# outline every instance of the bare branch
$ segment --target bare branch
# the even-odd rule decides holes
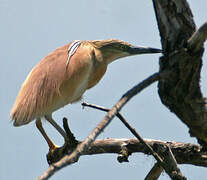
[[[169,146],[175,157],[178,164],[189,164],[197,166],[207,167],[207,152],[203,152],[201,151],[202,147],[198,145],[194,144],[177,142],[173,142],[149,139],[144,139],[145,142],[156,150],[160,151],[161,147],[165,146]],[[150,155],[150,153],[148,149],[140,142],[136,139],[104,139],[102,140],[95,140],[91,145],[89,149],[82,154],[82,155],[103,154],[108,153],[112,153],[112,154],[116,153],[118,154],[121,150],[123,145],[128,148],[129,152],[133,153],[137,152],[147,154],[145,155]]]
[[[171,178],[173,180],[186,180],[186,177],[183,176],[177,164],[177,162],[173,154],[169,145],[167,144],[163,146],[162,145],[157,148],[158,152],[160,155],[164,160],[164,168],[167,173]]]
[[[163,170],[162,166],[159,165],[159,163],[155,163],[153,167],[150,171],[145,178],[145,180],[157,180],[160,176]]]
[[[169,142],[157,140],[148,139],[144,139],[145,142],[156,150],[156,149],[160,151],[161,147],[166,146],[168,145],[171,149],[176,159],[178,164],[189,164],[197,166],[207,167],[207,153],[201,151],[201,146],[189,143]],[[135,152],[143,153],[147,155],[151,154],[150,153],[143,144],[136,139],[105,139],[101,140],[95,140],[87,150],[80,155],[88,155],[101,154],[110,153],[114,154],[114,153],[118,154],[121,150],[123,145],[128,148],[128,151],[132,153],[137,153]],[[59,166],[50,165],[49,169],[37,180],[48,179],[51,175],[51,173],[53,173],[57,170],[54,168],[59,168]],[[71,164],[76,162],[71,160],[70,162]]]
[[[197,52],[201,50],[205,41],[206,41],[207,37],[207,22],[206,22],[195,32],[194,33],[188,41],[188,43],[187,48],[194,52]]]
[[[64,117],[63,120],[63,126],[68,138],[69,138],[69,141],[68,146],[74,148],[72,147],[77,147],[77,145],[79,142],[80,141],[76,140],[75,136],[73,134],[70,129],[68,125],[68,121],[67,118]]]
[[[161,152],[162,158],[160,157],[159,153],[156,153],[151,146],[147,144],[141,136],[137,133],[135,129],[130,126],[130,125],[123,116],[119,113],[117,113],[117,116],[122,122],[130,131],[144,146],[154,157],[157,161],[165,170],[168,175],[174,180],[184,180],[186,179],[182,174],[178,166],[175,158],[169,146],[165,146],[163,147]],[[110,110],[103,107],[86,103],[82,103],[83,106],[87,106],[90,107],[104,111],[108,111]],[[127,151],[126,146],[123,146],[125,147],[125,149],[121,150],[125,152],[121,153],[123,154],[122,159],[127,160],[128,156],[128,149]]]
[[[165,158],[169,161],[167,161],[169,165],[167,166],[171,167],[171,168],[179,173],[180,173],[180,169],[178,167],[177,162],[169,146],[167,144],[166,148],[167,146],[166,151],[166,157],[168,158]]]
[[[64,167],[78,161],[80,155],[84,153],[88,148],[91,144],[97,137],[105,128],[112,120],[113,118],[129,100],[138,93],[156,81],[160,78],[160,74],[159,73],[155,73],[131,89],[125,94],[122,97],[113,107],[107,114],[104,118],[91,133],[81,144],[79,144],[72,154],[68,155],[67,155],[59,161],[60,162],[55,163],[48,168],[43,175],[38,178],[38,180],[45,180],[52,176],[55,172]]]
[[[149,151],[154,157],[157,161],[159,163],[162,165],[163,161],[161,157],[152,149],[152,147],[147,144],[142,137],[138,134],[136,130],[130,126],[130,125],[123,116],[119,113],[117,113],[117,116],[121,121],[130,131],[142,144],[143,142],[143,144]],[[103,107],[99,106],[86,103],[82,103],[83,106],[86,106],[98,109],[103,111],[107,111],[107,112],[110,110]]]

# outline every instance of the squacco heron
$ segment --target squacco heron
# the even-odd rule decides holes
[[[79,41],[74,41],[53,51],[40,61],[31,71],[24,82],[21,88],[11,111],[11,116],[14,126],[19,126],[27,124],[36,119],[36,125],[48,144],[49,148],[49,152],[57,148],[57,147],[48,136],[43,128],[41,121],[41,118],[45,118],[66,140],[67,137],[65,131],[53,120],[52,113],[65,105],[73,103],[81,99],[82,96],[86,90],[91,88],[97,84],[106,72],[108,64],[109,64],[117,59],[128,56],[149,53],[160,53],[161,50],[153,48],[135,46],[123,41],[112,39],[107,40]]]

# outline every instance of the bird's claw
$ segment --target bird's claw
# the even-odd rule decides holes
[[[64,129],[67,135],[64,139],[65,142],[63,146],[59,147],[55,145],[53,147],[49,149],[49,151],[47,155],[47,161],[49,165],[58,161],[62,158],[67,154],[67,155],[71,153],[76,148],[79,143],[78,139],[77,141],[76,139],[72,133],[69,128],[68,123],[66,117],[65,119],[64,117],[63,122]]]
[[[51,164],[56,162],[60,160],[63,156],[67,154],[68,148],[68,140],[67,142],[66,140],[64,145],[60,147],[56,146],[55,148],[50,148],[48,153],[46,157],[47,157],[47,161],[50,166]]]

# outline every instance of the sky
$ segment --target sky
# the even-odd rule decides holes
[[[42,58],[55,49],[76,39],[84,40],[105,39],[114,38],[123,40],[135,45],[148,46],[157,48],[161,47],[159,34],[151,1],[129,1],[121,0],[117,1],[107,0],[103,1],[89,0],[70,1],[66,0],[57,1],[51,0],[0,0],[0,51],[0,81],[2,85],[0,92],[0,101],[1,127],[0,131],[1,143],[0,152],[1,156],[0,171],[0,180],[8,180],[19,179],[24,180],[35,179],[43,173],[48,167],[46,156],[48,148],[46,143],[36,128],[34,121],[27,125],[17,128],[12,125],[9,114],[18,92],[28,73]],[[125,106],[121,112],[128,121],[140,134],[144,138],[157,139],[165,141],[176,141],[190,143],[196,143],[195,138],[191,138],[188,133],[188,128],[173,114],[161,104],[157,91],[157,82],[135,97]],[[141,81],[159,70],[159,54],[154,55],[143,55],[124,58],[111,64],[104,77],[99,84],[84,94],[83,101],[104,106],[108,108],[112,107],[126,91]],[[61,170],[53,176],[51,180],[59,179],[63,180],[70,179],[76,180],[81,179],[97,179],[101,180],[110,179],[143,179],[156,161],[151,157],[138,153],[132,155],[129,159],[129,163],[118,163],[116,154],[110,154],[87,156],[80,157],[79,162]],[[95,110],[81,107],[81,101],[75,104],[66,106],[53,114],[55,120],[61,125],[63,117],[68,117],[70,127],[78,140],[84,140],[103,118],[105,113]],[[116,117],[112,122],[98,138],[134,138]],[[206,9],[207,1],[189,1],[197,27],[206,21],[207,17]],[[189,180],[198,179],[207,179],[207,174],[205,168],[188,165],[180,165],[181,171]],[[45,121],[43,125],[56,144],[62,145],[64,139]],[[204,52],[201,85],[204,96],[206,96],[207,86],[206,52]],[[164,180],[169,178],[164,172],[159,179]]]

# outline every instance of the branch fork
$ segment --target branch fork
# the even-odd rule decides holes
[[[112,141],[119,147],[114,148],[113,152],[118,153],[121,160],[121,162],[128,161],[128,157],[132,152],[133,143],[136,144],[135,151],[138,147],[136,143],[141,143],[142,148],[149,154],[152,154],[157,161],[152,169],[145,179],[158,179],[163,169],[173,179],[185,180],[186,179],[182,174],[177,164],[189,162],[193,159],[194,164],[207,167],[207,156],[205,151],[201,151],[201,146],[188,144],[191,148],[188,147],[182,152],[181,144],[177,143],[166,143],[156,142],[152,143],[142,138],[127,122],[119,113],[123,107],[129,100],[154,82],[159,81],[158,85],[159,93],[162,103],[178,116],[190,129],[191,136],[195,136],[202,145],[206,146],[207,142],[207,121],[205,117],[207,117],[206,104],[201,92],[199,84],[200,78],[200,74],[202,63],[201,59],[203,51],[203,45],[207,38],[207,23],[205,23],[196,31],[195,25],[193,19],[192,13],[186,0],[171,0],[167,1],[159,0],[153,0],[153,3],[159,28],[164,55],[160,60],[160,72],[154,74],[126,92],[119,101],[115,104],[111,110],[104,110],[108,111],[106,116],[83,142],[78,142],[71,134],[66,125],[64,128],[68,135],[70,143],[67,142],[65,146],[59,151],[62,156],[67,149],[67,154],[59,161],[51,165],[39,179],[40,180],[47,179],[60,169],[66,166],[77,162],[81,155],[93,153],[94,146],[97,153],[103,153],[103,146],[101,150],[97,148],[99,143],[106,143],[106,148],[109,152],[109,140],[95,140],[98,136],[112,120],[116,115],[134,135],[139,140],[125,140],[121,142],[117,139]],[[174,144],[178,145],[180,149],[176,151]],[[187,154],[190,156],[183,161],[183,158]],[[178,153],[183,153],[182,156]],[[191,156],[192,154],[197,156]]]

